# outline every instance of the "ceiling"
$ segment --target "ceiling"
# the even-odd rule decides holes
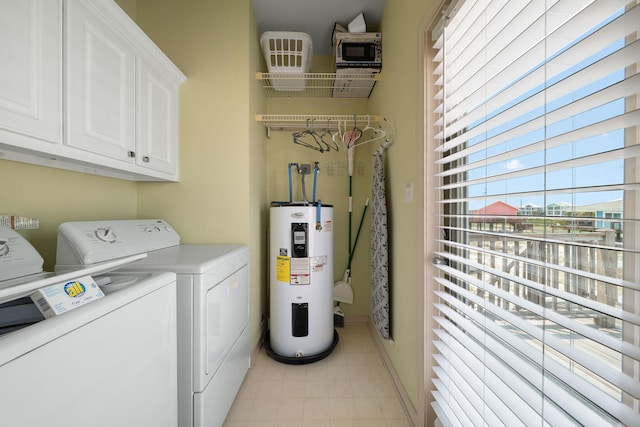
[[[260,33],[267,31],[288,31],[305,32],[311,36],[313,45],[313,53],[321,55],[332,55],[331,39],[334,23],[337,22],[347,28],[348,23],[363,11],[367,25],[367,31],[372,32],[380,31],[380,22],[386,0],[251,0]]]

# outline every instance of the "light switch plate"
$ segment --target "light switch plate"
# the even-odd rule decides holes
[[[405,183],[404,188],[404,201],[407,202],[412,202],[413,198],[413,184],[414,183],[410,182],[409,183]]]

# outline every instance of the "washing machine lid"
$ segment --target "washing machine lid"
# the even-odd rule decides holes
[[[88,275],[100,274],[108,271],[113,270],[141,259],[145,258],[146,254],[135,255],[97,264],[81,269],[55,274],[32,275],[18,280],[14,279],[9,281],[0,282],[0,303],[14,300],[29,295],[34,291],[41,288],[58,283],[69,281]]]
[[[222,263],[228,262],[234,258],[238,259],[242,265],[249,261],[249,251],[248,246],[242,245],[179,245],[155,251],[148,252],[147,257],[129,265],[121,269],[123,271],[172,271],[178,274],[203,274],[210,271]]]
[[[104,293],[106,295],[110,294],[134,285],[139,282],[150,278],[159,274],[160,273],[144,272],[132,272],[110,271],[91,276]]]

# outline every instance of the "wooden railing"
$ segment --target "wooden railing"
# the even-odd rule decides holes
[[[520,232],[506,233],[468,233],[468,241],[470,245],[480,247],[489,254],[478,251],[474,262],[503,271],[509,275],[523,278],[539,284],[591,299],[612,306],[621,306],[621,297],[618,287],[597,279],[597,276],[622,279],[622,252],[616,238],[619,231],[607,229],[590,231],[571,229],[562,233],[560,228],[551,228],[551,233],[536,233],[525,227]],[[577,310],[576,304],[572,304],[553,296],[546,296],[544,293],[498,275],[484,275],[484,279],[492,284],[537,304],[548,305],[555,310]],[[614,319],[604,315],[592,316],[594,323],[601,327],[614,327]],[[496,297],[489,297],[493,303],[503,304],[503,309],[509,304],[505,301],[497,301]]]

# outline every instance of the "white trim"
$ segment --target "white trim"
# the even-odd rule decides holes
[[[394,366],[387,353],[381,338],[377,330],[371,321],[367,318],[366,325],[376,345],[383,362],[385,368],[389,374],[394,387],[398,395],[401,404],[409,422],[414,427],[418,426],[417,422],[418,414],[405,389],[399,376],[394,368]],[[345,323],[347,323],[347,319],[345,319]]]
[[[426,52],[435,47],[429,41],[430,30],[440,18],[440,12],[448,0],[437,0],[431,4],[418,31],[418,58],[419,70],[418,74],[420,93],[418,117],[418,133],[421,137],[419,141],[418,154],[421,160],[418,172],[419,176],[418,201],[420,207],[419,218],[421,218],[418,241],[420,247],[417,251],[419,271],[417,290],[417,331],[418,367],[417,413],[413,424],[417,426],[433,426],[437,418],[436,411],[430,403],[432,393],[436,391],[434,384],[430,379],[433,367],[437,365],[433,356],[437,351],[434,346],[434,320],[428,309],[434,299],[433,293],[427,291],[426,286],[435,269],[429,261],[437,247],[438,226],[432,221],[427,222],[427,218],[432,217],[443,208],[435,203],[436,189],[439,180],[435,177],[433,168],[428,168],[428,158],[433,152],[431,147],[426,147],[429,141],[435,141],[435,132],[428,115],[432,114],[433,108],[429,108],[428,104],[434,102],[433,90],[436,94],[434,73],[430,71]]]

